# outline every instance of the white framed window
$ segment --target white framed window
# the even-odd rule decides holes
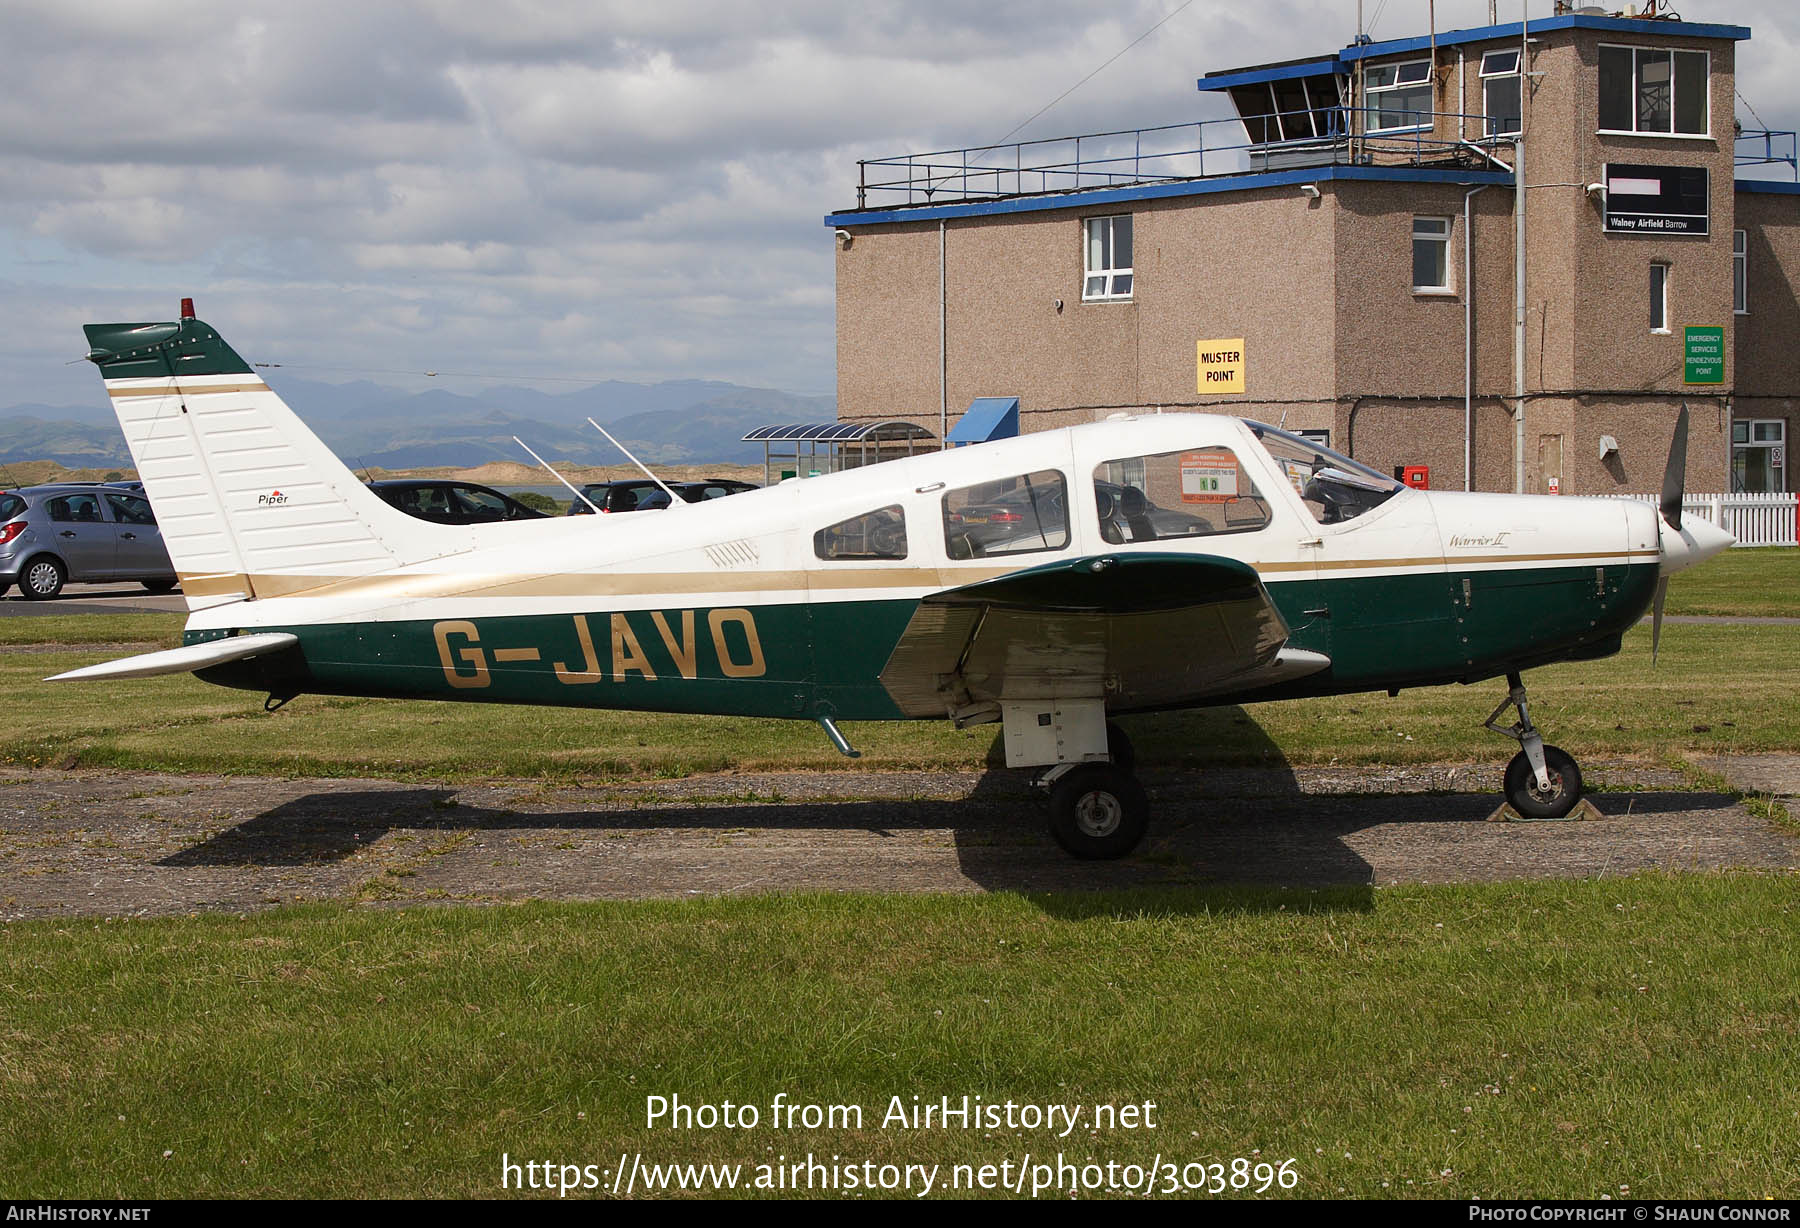
[[[1522,132],[1522,78],[1520,74],[1520,50],[1513,49],[1485,51],[1481,60],[1480,74],[1483,90],[1484,134],[1489,138]]]
[[[1451,293],[1449,251],[1451,219],[1447,217],[1416,216],[1413,220],[1412,233],[1412,286],[1414,293]]]
[[[1654,262],[1649,265],[1649,306],[1650,330],[1654,333],[1670,333],[1668,322],[1668,288],[1670,267],[1667,263]]]
[[[1733,230],[1733,309],[1735,314],[1747,314],[1747,232],[1741,229]]]
[[[1787,424],[1783,419],[1770,420],[1741,420],[1732,422],[1732,489],[1734,493],[1778,493],[1786,491],[1785,438]]]
[[[1604,132],[1656,135],[1708,135],[1710,130],[1709,52],[1603,45],[1599,49],[1599,129]]]
[[[1427,128],[1432,124],[1433,84],[1429,59],[1367,66],[1364,78],[1365,108],[1364,130],[1369,133]]]
[[[1131,214],[1084,219],[1085,244],[1083,301],[1130,300],[1133,292],[1133,220]]]

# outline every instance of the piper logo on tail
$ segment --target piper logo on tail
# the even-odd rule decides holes
[[[288,496],[277,489],[267,494],[261,494],[257,496],[257,506],[270,506],[284,504],[288,501]]]

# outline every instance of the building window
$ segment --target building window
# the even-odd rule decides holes
[[[1655,333],[1666,333],[1670,331],[1668,324],[1668,294],[1669,264],[1653,262],[1650,266],[1649,299],[1650,329]]]
[[[1485,134],[1488,138],[1519,133],[1522,129],[1521,78],[1519,71],[1520,51],[1515,49],[1488,51],[1482,57],[1480,75],[1483,85]]]
[[[1732,487],[1734,493],[1778,493],[1786,490],[1785,459],[1785,420],[1735,421],[1732,425]]]
[[[1599,49],[1599,122],[1601,131],[1643,134],[1707,135],[1709,128],[1709,55],[1704,52],[1602,45]]]
[[[1412,280],[1414,293],[1447,293],[1451,291],[1449,276],[1449,250],[1451,219],[1444,217],[1414,217],[1412,233]]]
[[[1733,309],[1736,314],[1747,314],[1747,232],[1741,229],[1733,231]]]
[[[1368,66],[1364,80],[1365,104],[1365,132],[1377,132],[1431,127],[1433,92],[1429,59]]]
[[[1083,301],[1129,300],[1133,290],[1133,250],[1132,218],[1129,214],[1085,219],[1085,271]]]

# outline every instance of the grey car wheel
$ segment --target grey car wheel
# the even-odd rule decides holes
[[[31,600],[52,599],[59,595],[65,582],[65,569],[56,559],[46,556],[40,556],[30,561],[21,576],[21,588],[24,595]]]

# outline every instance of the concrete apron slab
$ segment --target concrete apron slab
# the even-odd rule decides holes
[[[1010,772],[770,772],[586,785],[502,780],[447,783],[191,776],[103,771],[9,770],[0,789],[0,919],[245,912],[314,899],[378,905],[668,897],[774,891],[1026,892],[1233,883],[1300,886],[1467,882],[1612,876],[1641,870],[1790,869],[1800,865],[1800,840],[1722,794],[1698,792],[1653,770],[1632,791],[1592,794],[1601,817],[1578,823],[1490,824],[1495,771],[1427,764],[1419,767],[1152,774],[1146,779],[1157,814],[1145,845],[1122,862],[1084,863],[1067,858],[1046,834],[1043,806]],[[1619,769],[1614,788],[1637,774]]]

